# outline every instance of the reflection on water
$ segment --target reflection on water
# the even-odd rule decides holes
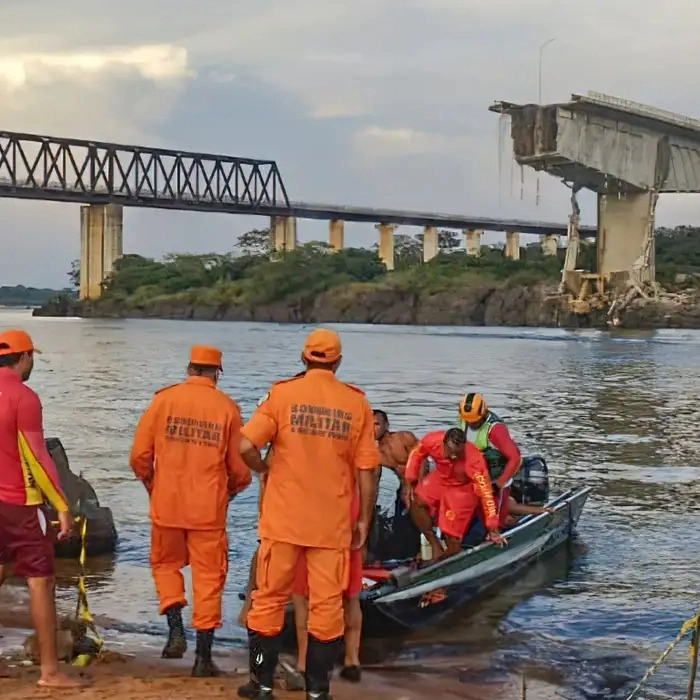
[[[595,488],[580,522],[577,556],[564,562],[549,561],[439,630],[364,651],[375,662],[391,651],[393,664],[438,664],[437,657],[453,659],[440,672],[464,675],[465,656],[488,649],[491,675],[515,665],[563,678],[570,686],[565,698],[622,698],[631,678],[638,678],[696,607],[700,536],[693,526],[700,506],[700,461],[696,450],[697,398],[700,388],[700,332],[608,333],[589,331],[347,326],[339,327],[346,348],[341,377],[364,388],[373,404],[388,411],[393,427],[422,433],[454,422],[457,396],[470,389],[484,392],[493,409],[505,419],[526,453],[540,452],[548,459],[556,489],[584,481]],[[143,488],[133,480],[127,461],[133,428],[155,389],[182,378],[189,344],[214,343],[224,350],[225,370],[222,387],[237,399],[247,416],[273,380],[295,373],[306,327],[269,324],[228,324],[158,321],[111,321],[29,318],[26,313],[0,311],[0,326],[21,325],[31,332],[44,351],[31,382],[43,398],[48,433],[61,437],[74,470],[82,470],[114,513],[121,539],[115,561],[90,562],[90,606],[100,622],[130,633],[162,631],[149,570],[147,500]],[[231,564],[225,599],[224,641],[241,641],[244,633],[234,623],[255,539],[256,486],[236,499],[229,518]],[[653,682],[657,698],[683,686],[685,655],[679,652]],[[61,566],[61,595],[67,610],[74,603],[75,568]],[[392,476],[382,479],[382,500],[391,503],[396,483]]]

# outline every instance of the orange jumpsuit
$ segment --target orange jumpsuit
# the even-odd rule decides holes
[[[268,458],[269,468],[259,522],[260,543],[257,565],[256,589],[252,594],[252,606],[247,619],[248,629],[264,637],[274,637],[282,631],[285,606],[291,594],[300,557],[305,557],[308,574],[309,598],[308,632],[322,642],[337,640],[344,634],[343,592],[347,587],[351,537],[351,507],[355,484],[355,470],[374,470],[380,462],[375,442],[372,412],[363,392],[340,381],[327,369],[310,369],[303,375],[275,384],[243,429],[243,436],[259,449],[269,442],[273,448]]]
[[[186,605],[184,580],[180,569],[191,565],[193,602],[192,626],[198,630],[210,630],[221,626],[221,599],[228,568],[228,545],[225,527],[228,501],[251,483],[252,477],[239,452],[241,417],[237,403],[217,389],[213,380],[202,376],[190,376],[182,383],[158,391],[137,426],[129,462],[137,477],[144,482],[150,494],[151,544],[150,561],[161,614],[174,605]]]
[[[480,504],[483,512],[483,520],[488,530],[498,529],[498,512],[493,496],[487,464],[481,451],[471,443],[465,444],[465,453],[462,459],[452,462],[445,457],[443,443],[444,431],[435,431],[424,436],[410,454],[405,472],[405,478],[408,483],[415,483],[425,459],[432,458],[436,468],[419,482],[415,494],[437,520],[437,526],[444,535],[462,540]]]

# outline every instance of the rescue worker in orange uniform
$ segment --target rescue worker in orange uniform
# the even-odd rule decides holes
[[[405,479],[409,487],[409,498],[414,521],[431,546],[433,559],[456,554],[461,550],[461,541],[480,505],[490,540],[500,544],[504,542],[498,530],[499,521],[486,462],[478,448],[467,442],[465,432],[457,427],[444,431],[434,431],[423,437],[411,453],[405,471]],[[428,457],[435,461],[435,469],[417,483],[421,466]],[[445,552],[433,530],[433,518],[437,519],[437,525],[446,541]]]
[[[494,413],[490,411],[482,395],[475,393],[468,393],[459,402],[459,415],[461,426],[465,431],[469,440],[484,454],[489,471],[499,510],[499,524],[501,528],[507,524],[509,516],[509,502],[512,481],[522,464],[521,452],[513,440],[505,423]]]
[[[345,654],[344,664],[340,672],[340,677],[350,682],[359,683],[361,679],[361,672],[359,656],[363,618],[359,597],[363,587],[363,548],[350,551],[348,583],[343,593],[343,601],[345,624],[344,638]],[[293,589],[293,599],[297,640],[297,667],[301,673],[305,673],[306,657],[308,646],[308,602],[309,594],[306,562],[301,558],[298,563]],[[359,499],[355,496],[352,501],[351,510],[351,519],[353,524],[358,520],[360,512]]]
[[[193,604],[192,625],[197,631],[196,656],[191,675],[198,677],[219,675],[211,657],[214,630],[221,626],[221,600],[228,568],[228,545],[225,525],[229,501],[251,483],[252,476],[239,454],[242,421],[238,405],[216,386],[222,370],[222,356],[219,350],[205,346],[196,346],[191,349],[186,381],[158,391],[137,426],[129,462],[135,474],[144,484],[150,496],[151,542],[150,561],[159,603],[159,614],[167,616],[169,635],[162,654],[164,658],[182,658],[187,648],[181,610],[186,605],[184,580],[180,569],[191,565]]]
[[[338,380],[335,376],[343,355],[339,336],[330,330],[318,329],[308,334],[301,357],[307,369],[303,375],[274,384],[243,429],[240,451],[251,470],[268,474],[259,522],[260,547],[258,555],[256,588],[247,618],[251,676],[258,685],[257,700],[270,700],[286,606],[291,594],[300,557],[306,560],[309,590],[308,645],[305,677],[307,699],[328,700],[331,672],[344,631],[343,592],[347,588],[350,551],[363,547],[376,494],[374,471],[380,462],[375,442],[372,411],[363,392]],[[360,515],[353,529],[351,521],[351,505],[355,487],[359,492]],[[259,450],[270,442],[272,449],[266,463],[261,457]],[[239,690],[247,693],[248,684]]]

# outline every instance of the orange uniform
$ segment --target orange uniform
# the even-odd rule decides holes
[[[162,614],[174,605],[186,606],[184,580],[180,570],[190,563],[193,583],[193,627],[199,630],[210,630],[221,626],[221,599],[228,568],[228,546],[225,527],[228,501],[252,482],[251,473],[239,455],[241,416],[237,403],[216,388],[213,379],[195,375],[187,378],[184,382],[158,391],[138,424],[129,462],[137,477],[144,482],[150,494],[151,544],[150,562]],[[192,364],[208,364],[214,348],[193,348],[190,360]]]
[[[351,507],[355,486],[355,470],[372,470],[378,466],[379,457],[375,443],[372,411],[363,392],[338,380],[329,369],[311,368],[302,376],[274,384],[241,432],[258,450],[269,442],[274,447],[268,459],[269,469],[259,523],[260,544],[257,567],[257,588],[252,595],[252,607],[248,616],[248,630],[263,637],[274,637],[282,631],[285,606],[292,591],[298,560],[305,556],[309,583],[309,633],[322,642],[332,641],[342,637],[344,630],[342,598],[348,582],[348,564],[351,541]],[[340,359],[340,340],[331,331],[316,331],[308,337],[303,357],[312,362],[319,357],[329,364]]]
[[[428,457],[435,461],[435,469],[420,481],[416,489],[416,496],[426,506],[433,516],[437,516],[437,526],[444,535],[459,539],[463,537],[480,504],[487,529],[494,530],[498,528],[498,512],[493,496],[487,464],[481,451],[471,443],[466,443],[464,457],[454,462],[446,458],[443,445],[444,431],[434,431],[423,437],[411,453],[406,467],[405,478],[408,483],[416,483],[421,466]]]

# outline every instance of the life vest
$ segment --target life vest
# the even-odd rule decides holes
[[[502,475],[506,465],[506,460],[496,448],[491,443],[489,439],[490,432],[495,425],[505,424],[493,411],[488,411],[484,421],[474,436],[473,443],[483,454],[486,460],[491,480],[494,481]],[[460,427],[467,432],[468,428],[466,422],[460,419]]]

